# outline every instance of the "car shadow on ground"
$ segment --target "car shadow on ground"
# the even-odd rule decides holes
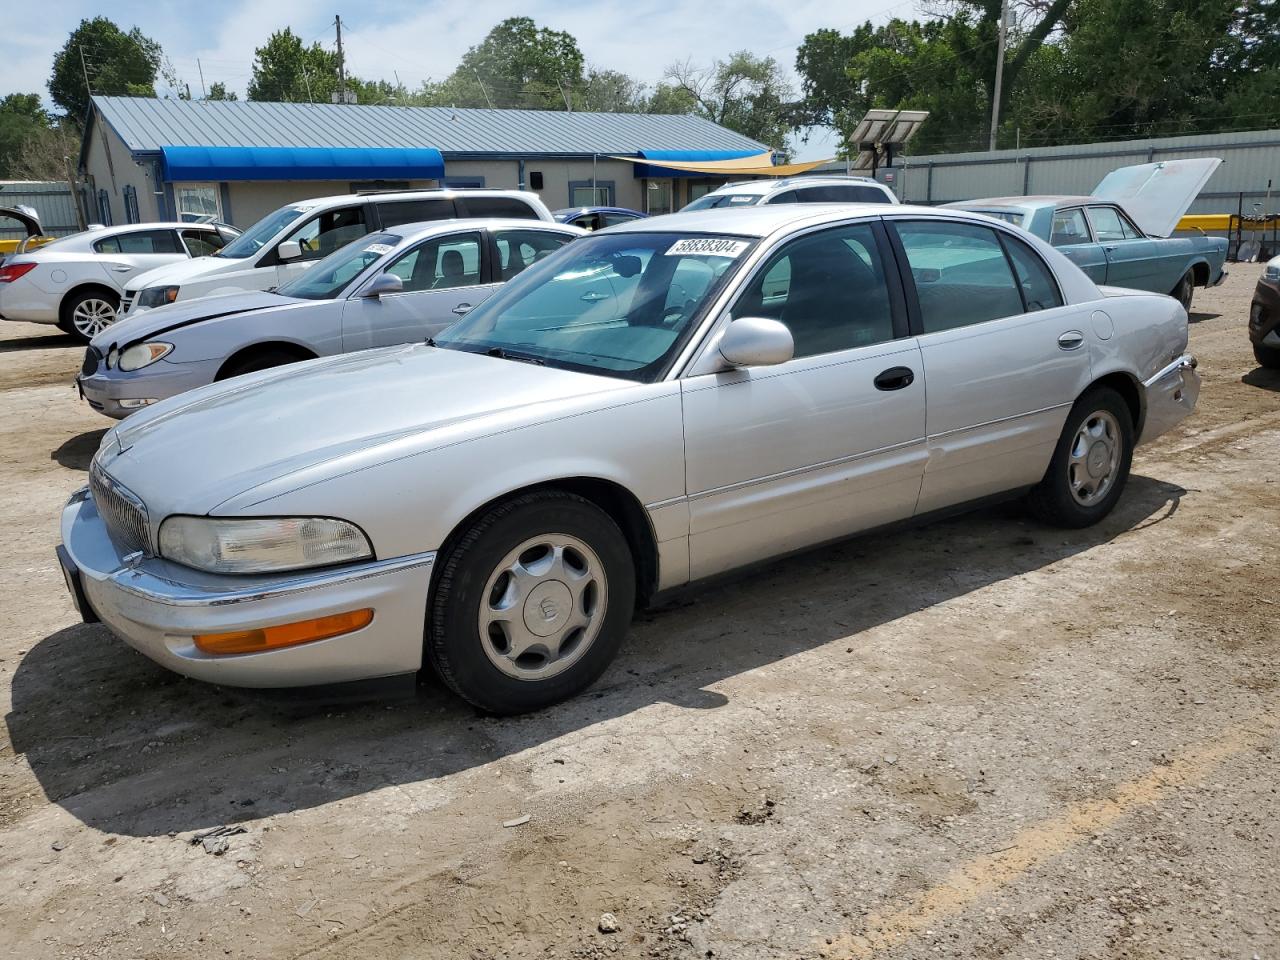
[[[97,626],[68,626],[34,645],[16,668],[7,725],[14,752],[25,756],[47,797],[93,828],[116,834],[159,836],[309,808],[392,785],[421,784],[552,742],[565,735],[664,701],[691,709],[714,709],[728,702],[715,683],[836,640],[855,656],[864,631],[1009,578],[1034,571],[1169,517],[1187,491],[1167,483],[1135,475],[1113,515],[1093,528],[1067,532],[1028,521],[1019,504],[1008,504],[914,529],[870,535],[793,557],[638,615],[619,660],[595,687],[571,701],[525,717],[502,719],[482,716],[430,681],[408,700],[342,706],[293,703],[186,680],[157,667]]]
[[[66,441],[50,453],[50,459],[54,460],[67,469],[83,472],[87,472],[93,455],[97,452],[107,428],[85,432]]]
[[[1223,315],[1219,313],[1213,313],[1193,311],[1188,314],[1188,321],[1191,323],[1197,323],[1217,319]]]
[[[36,336],[25,338],[0,340],[0,353],[56,348],[77,347],[84,347],[84,342],[69,334],[58,333],[50,335]]]
[[[1280,369],[1271,369],[1260,366],[1242,376],[1241,382],[1247,385],[1275,392],[1280,392]]]

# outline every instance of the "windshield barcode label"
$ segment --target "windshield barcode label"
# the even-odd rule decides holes
[[[694,255],[704,255],[736,258],[751,245],[748,241],[720,238],[686,238],[678,241],[665,252],[669,256]]]

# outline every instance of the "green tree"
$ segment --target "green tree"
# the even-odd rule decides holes
[[[74,121],[79,123],[88,115],[90,94],[155,96],[154,82],[163,57],[160,45],[147,37],[136,27],[125,33],[109,19],[100,16],[83,20],[54,57],[52,73],[48,85],[52,99]]]
[[[649,104],[649,99],[645,85],[621,72],[607,69],[587,68],[582,84],[573,90],[574,110],[619,113],[647,112]]]
[[[220,81],[216,81],[211,84],[205,99],[213,101],[234,101],[238,99],[237,94],[233,91],[228,91],[224,83]]]
[[[774,58],[756,56],[747,51],[739,51],[723,61],[718,61],[708,68],[697,67],[688,62],[674,64],[667,69],[664,80],[693,105],[692,112],[765,144],[786,155],[788,135],[793,125],[793,91]]]
[[[566,108],[565,100],[584,83],[584,60],[575,38],[569,33],[538,26],[530,17],[511,17],[496,25],[481,42],[467,50],[456,69],[432,94],[439,104],[464,107],[524,108],[557,110]]]
[[[272,34],[265,45],[256,49],[251,78],[247,91],[247,99],[253,101],[330,102],[331,96],[338,88],[338,54],[323,48],[318,42],[306,47],[300,37],[287,28]]]
[[[21,179],[15,171],[29,141],[50,128],[50,118],[44,110],[39,95],[14,93],[0,99],[0,179]]]

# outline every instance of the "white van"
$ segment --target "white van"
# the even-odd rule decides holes
[[[304,200],[285,205],[257,222],[216,254],[156,268],[132,278],[125,287],[119,315],[133,314],[165,304],[223,293],[274,289],[306,270],[313,263],[346,244],[370,233],[404,224],[446,219],[503,217],[554,222],[552,214],[536,194],[514,190],[461,189],[434,189],[378,192]]]

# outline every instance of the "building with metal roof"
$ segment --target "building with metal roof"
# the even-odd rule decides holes
[[[204,101],[94,96],[81,150],[80,167],[95,203],[88,219],[114,224],[209,215],[245,226],[288,201],[363,190],[441,186],[518,188],[536,191],[551,208],[596,204],[628,207],[651,213],[669,212],[723,183],[723,177],[619,159],[698,162],[757,156],[769,147],[697,116],[227,101]]]

